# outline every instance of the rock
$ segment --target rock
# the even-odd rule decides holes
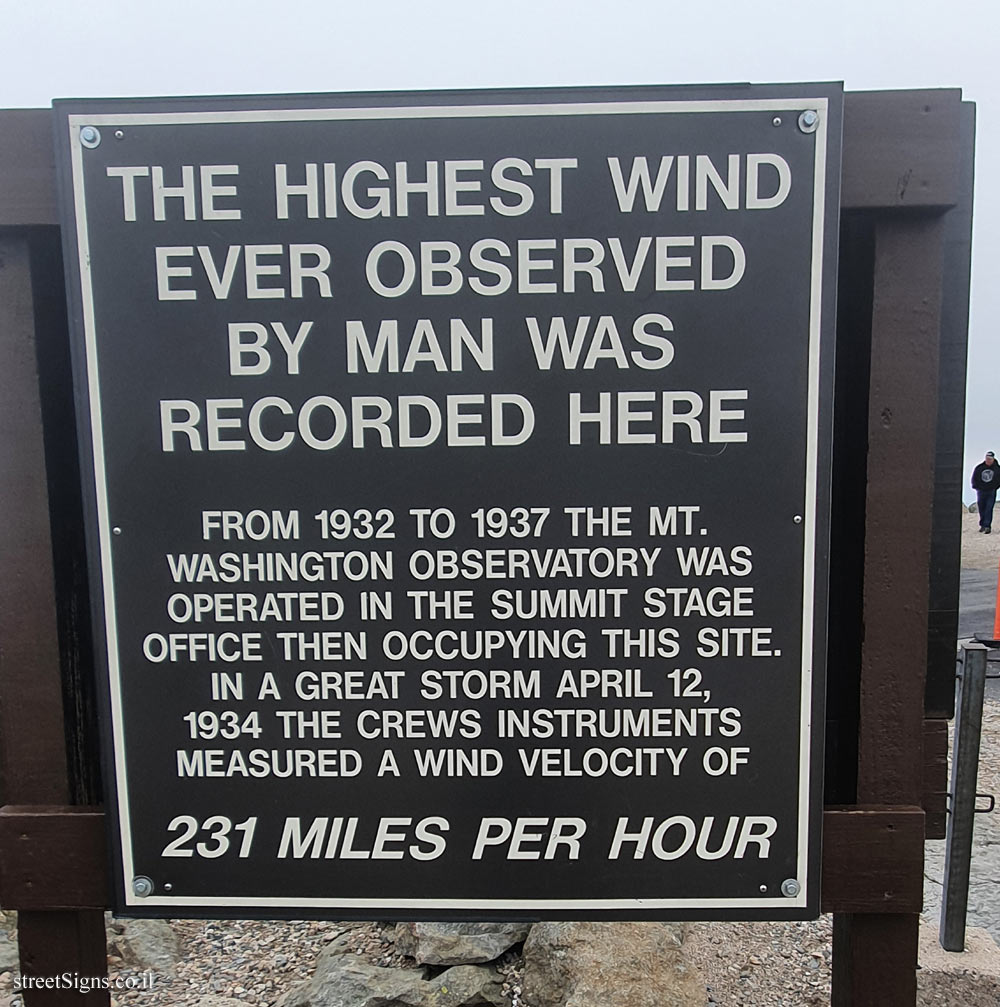
[[[197,1003],[197,1007],[251,1007],[244,1001],[225,996],[209,995],[200,999]]]
[[[167,921],[157,919],[121,920],[121,933],[111,941],[124,961],[130,966],[168,974],[172,974],[181,957],[180,941]]]
[[[525,967],[523,981],[524,999],[534,1007],[702,1007],[706,1002],[706,987],[691,964],[685,961],[682,949],[685,929],[680,925],[653,923],[564,923],[534,924],[524,947]]]
[[[473,966],[459,966],[447,970],[432,980],[425,979],[421,970],[383,968],[365,964],[348,955],[328,956],[322,968],[318,963],[316,973],[310,981],[284,995],[276,1007],[506,1007],[498,977],[492,969]]]
[[[395,949],[398,953],[412,957],[420,964],[442,965],[446,966],[492,962],[514,945],[524,941],[530,928],[527,924],[509,923],[398,923],[395,932]]]
[[[16,938],[13,937],[5,932],[0,932],[0,972],[20,972],[19,959],[19,952]]]
[[[351,935],[347,933],[336,936],[325,945],[317,960],[317,971],[324,970],[330,965],[329,960],[337,956],[355,954]]]
[[[413,1007],[508,1007],[503,995],[501,982],[497,973],[490,968],[463,965],[450,968],[435,978],[424,983],[426,999]]]
[[[0,909],[0,930],[12,936],[17,931],[17,911],[5,910]]]

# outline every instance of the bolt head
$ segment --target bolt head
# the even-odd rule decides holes
[[[150,878],[143,876],[138,876],[132,880],[132,888],[133,892],[137,897],[144,898],[152,895],[154,888],[153,882]]]
[[[97,147],[100,143],[101,138],[99,130],[93,126],[83,126],[80,131],[80,140],[82,145],[91,149]]]
[[[812,133],[817,129],[819,122],[819,114],[815,110],[807,109],[800,113],[798,120],[798,125],[800,130],[805,133]]]
[[[799,895],[801,890],[801,887],[798,881],[794,879],[787,879],[781,883],[781,891],[784,896],[789,898],[793,898]]]
[[[772,126],[778,127],[782,125],[782,120],[780,116],[775,116],[772,120]]]

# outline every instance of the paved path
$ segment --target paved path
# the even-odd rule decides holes
[[[994,622],[994,614],[996,599],[997,571],[977,570],[970,570],[961,571],[961,587],[959,621],[959,639],[971,637],[978,633],[983,635],[992,633]]]
[[[993,633],[996,600],[997,572],[971,569],[961,571],[960,605],[958,633],[959,640],[971,638],[977,635],[988,636]],[[987,697],[1000,701],[1000,678],[988,680],[986,690]],[[990,664],[990,674],[1000,674],[1000,651],[997,651]]]

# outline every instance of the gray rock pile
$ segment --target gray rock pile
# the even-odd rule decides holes
[[[395,945],[397,951],[412,958],[419,964],[450,966],[494,961],[516,944],[523,943],[528,934],[529,925],[516,923],[399,923],[395,931]]]
[[[318,958],[313,978],[281,998],[277,1007],[507,1007],[501,976],[493,962],[525,937],[528,928],[503,924],[447,924],[404,923],[398,925],[393,938],[396,952],[413,960],[417,967],[387,967],[371,964],[358,958],[349,934],[332,941]]]
[[[318,959],[313,977],[281,998],[277,1007],[591,1007],[704,1007],[706,987],[693,968],[682,959],[683,927],[664,924],[557,923],[528,925],[510,924],[400,923],[394,933],[395,951],[411,959],[416,967],[387,968],[359,960],[346,936],[331,943]],[[519,965],[523,943],[523,977]]]
[[[318,965],[314,978],[304,985],[284,996],[279,1002],[280,1007],[505,1007],[499,979],[495,970],[478,966],[457,966],[444,971],[436,979],[427,978],[424,970],[394,969],[368,965],[345,955],[336,961],[329,959]]]

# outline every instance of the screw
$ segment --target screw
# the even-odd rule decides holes
[[[138,897],[145,898],[151,895],[154,890],[154,886],[152,880],[145,876],[136,876],[132,882],[132,889],[134,894]]]
[[[163,885],[164,891],[171,892],[173,887],[171,883],[166,883]]]
[[[794,523],[798,524],[802,524],[803,519],[801,515],[795,515],[793,518]],[[120,528],[119,530],[115,533],[120,533]]]
[[[120,526],[116,526],[112,529],[113,533],[113,534],[117,536],[122,534],[122,530]]]
[[[798,125],[800,130],[804,133],[811,133],[816,131],[819,123],[819,114],[814,110],[808,109],[799,114],[798,120]]]
[[[801,887],[798,881],[794,879],[787,879],[781,883],[781,891],[784,896],[789,898],[793,898],[799,895]]]
[[[117,140],[120,140],[124,138],[124,131],[120,129],[115,131],[114,135]]]
[[[772,120],[772,126],[778,127],[782,125],[782,120],[780,116],[775,116]]]
[[[759,886],[759,891],[763,894],[767,892],[767,886],[763,884]]]
[[[95,127],[91,126],[83,126],[80,131],[80,140],[83,146],[91,149],[95,148],[100,144],[101,138],[99,130]]]

